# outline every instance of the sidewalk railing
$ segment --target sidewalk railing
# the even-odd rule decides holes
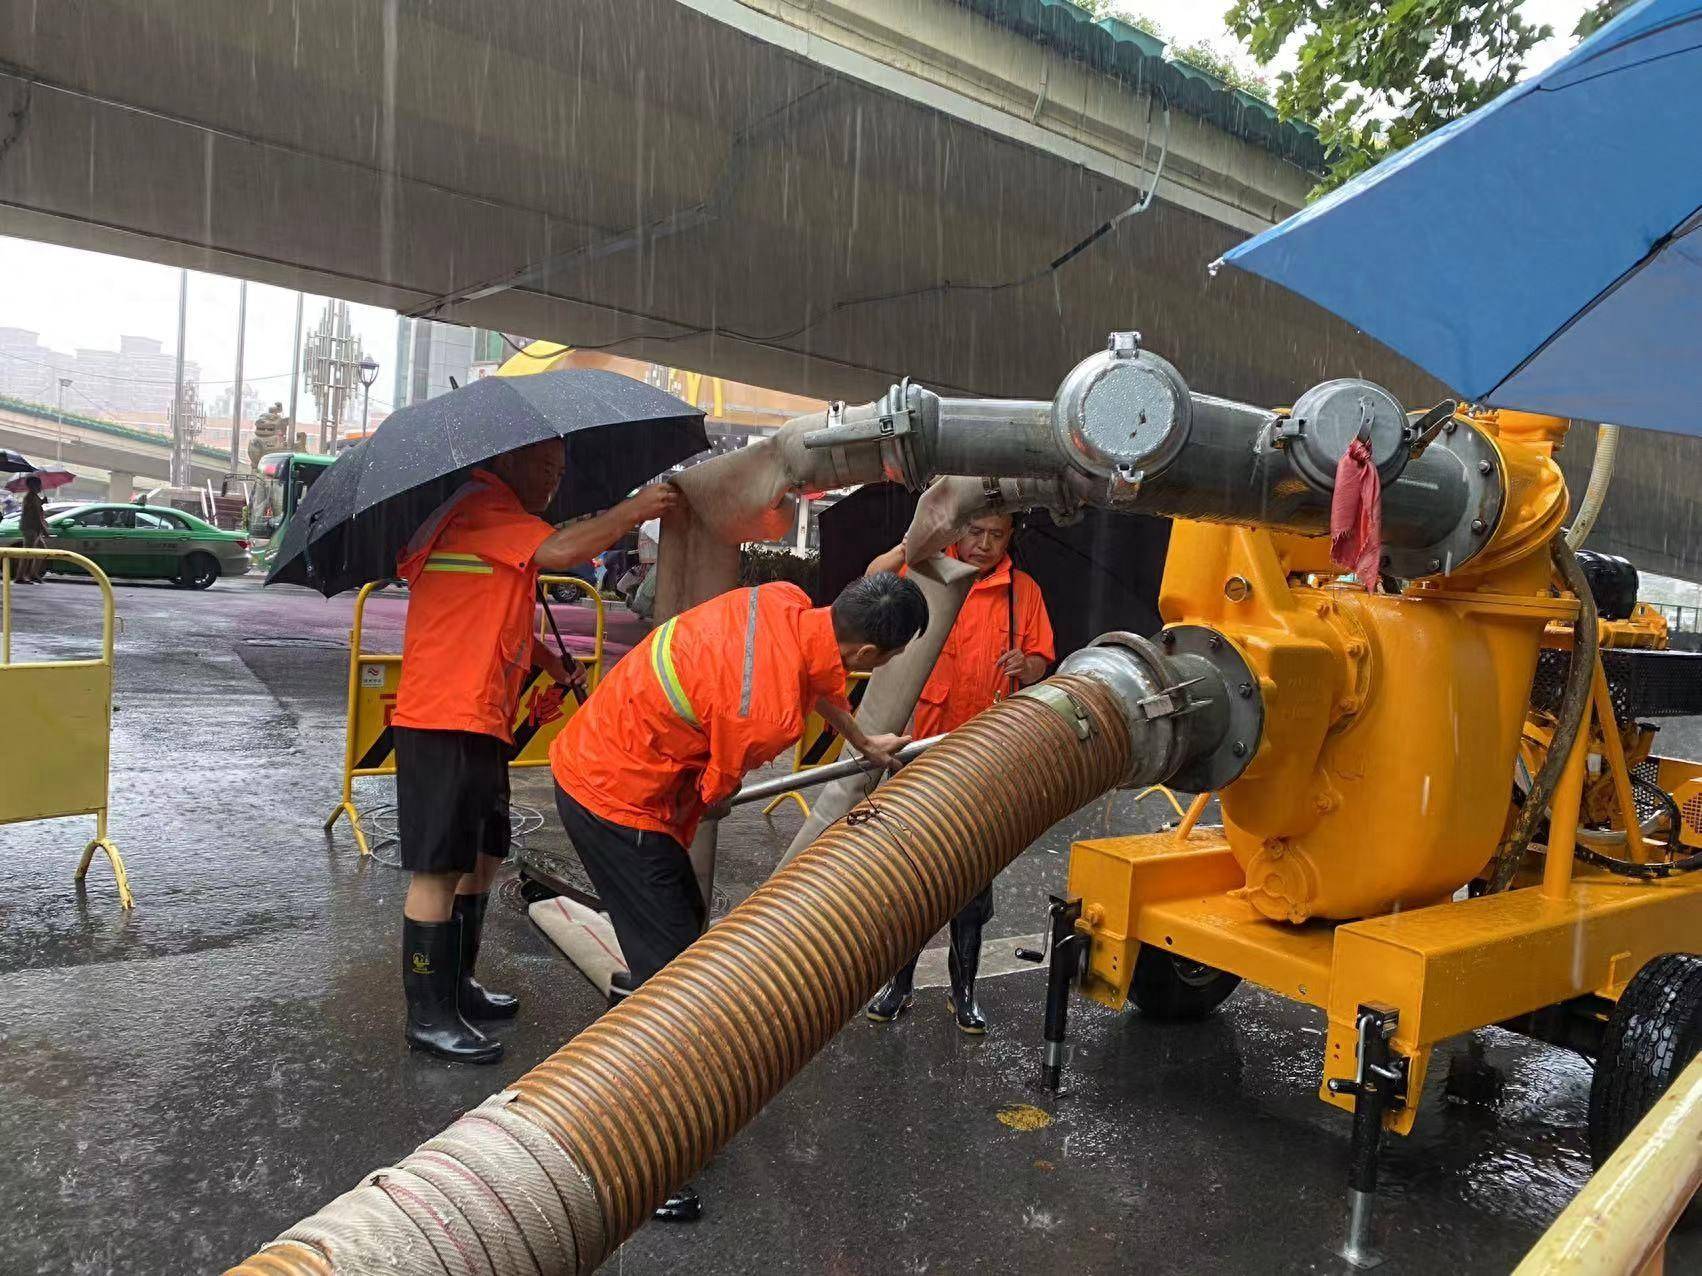
[[[1702,1055],[1697,1055],[1522,1261],[1513,1276],[1659,1276],[1667,1237],[1702,1183]]]
[[[371,596],[401,582],[379,581],[366,584],[357,595],[350,632],[345,741],[340,800],[323,824],[329,833],[340,818],[347,818],[361,856],[371,854],[354,793],[355,779],[396,774],[392,722],[402,663],[401,653],[370,651],[364,648],[365,609]],[[516,750],[511,768],[546,766],[551,743],[582,702],[572,694],[558,701],[551,693],[551,679],[534,669],[523,689],[512,728]],[[596,617],[591,658],[579,661],[586,671],[587,691],[596,685],[605,670],[605,603],[596,590],[577,577],[546,575],[539,578],[547,594],[557,585],[573,589],[592,600]],[[537,629],[541,638],[547,632],[541,607]]]
[[[82,883],[97,849],[106,855],[112,867],[122,908],[133,908],[124,861],[107,833],[114,657],[115,602],[111,583],[101,568],[87,558],[65,550],[0,548],[0,703],[6,704],[7,728],[0,735],[0,824],[92,815],[96,818],[95,837],[85,846],[74,877]],[[96,581],[102,593],[101,655],[93,659],[16,662],[12,660],[14,575],[21,564],[39,559],[58,560],[83,571]]]

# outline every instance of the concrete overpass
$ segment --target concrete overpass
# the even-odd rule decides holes
[[[15,449],[37,465],[60,464],[104,470],[110,474],[108,499],[129,500],[134,487],[164,485],[169,482],[170,438],[72,413],[61,415],[51,408],[0,398],[0,447]],[[228,455],[216,449],[196,447],[192,455],[193,481],[197,487],[210,480],[215,484],[228,472]]]
[[[1049,396],[1063,372],[1114,328],[1137,327],[1201,389],[1281,402],[1323,375],[1372,374],[1415,400],[1434,392],[1403,364],[1324,313],[1258,281],[1205,269],[1228,246],[1298,206],[1312,182],[1317,145],[1249,98],[1166,60],[1151,36],[1039,0],[439,0],[429,6],[301,0],[285,5],[233,5],[224,0],[0,0],[0,232],[325,292],[417,314],[535,334],[820,397],[866,398],[905,373],[945,391]],[[1053,269],[1049,267],[1156,186],[1153,203]]]

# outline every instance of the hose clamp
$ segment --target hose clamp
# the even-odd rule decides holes
[[[1074,732],[1078,741],[1085,741],[1092,737],[1093,725],[1087,714],[1077,702],[1063,689],[1044,681],[1018,690],[1011,698],[1027,698],[1042,704],[1060,717]]]

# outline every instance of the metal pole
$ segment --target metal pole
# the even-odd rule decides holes
[[[71,383],[71,378],[59,377],[58,382],[56,445],[56,461],[62,462],[64,437],[63,430],[63,399],[65,390]]]
[[[296,304],[292,356],[292,364],[289,401],[288,434],[284,451],[296,451],[297,405],[302,357],[302,338],[304,294],[298,291]]]
[[[370,384],[363,382],[363,412],[362,437],[370,433]]]
[[[233,476],[241,473],[240,448],[240,427],[242,418],[244,347],[246,316],[246,280],[239,283],[239,308],[235,379],[233,391],[232,425],[230,451],[230,469]]]
[[[188,270],[180,269],[180,278],[174,399],[172,413],[172,449],[169,482],[174,487],[188,486],[187,461],[188,454],[187,437],[187,423],[184,419],[184,390]]]
[[[865,773],[877,769],[874,763],[862,757],[849,759],[812,768],[742,787],[729,801],[729,806],[741,806],[819,784]],[[896,756],[907,763],[944,738],[944,733],[913,742],[902,749]]]

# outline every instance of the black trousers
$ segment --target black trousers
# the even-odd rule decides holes
[[[639,987],[702,934],[708,913],[685,849],[677,840],[653,831],[633,829],[607,821],[587,809],[558,785],[555,797],[560,818],[613,925],[629,969],[631,987]]]

